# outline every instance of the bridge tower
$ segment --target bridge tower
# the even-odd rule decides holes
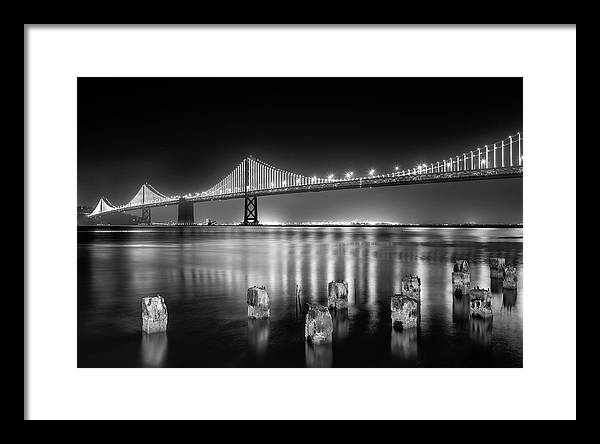
[[[183,198],[180,198],[178,205],[178,225],[192,225],[195,223],[194,214],[194,203]]]
[[[151,208],[147,207],[143,207],[141,211],[142,211],[141,218],[141,224],[146,225],[151,225],[152,221],[151,220]],[[142,204],[145,204],[146,202],[147,187],[147,183],[145,183],[142,187]]]
[[[147,207],[143,207],[142,210],[141,220],[141,224],[146,225],[151,225],[152,222],[151,217],[151,208]]]
[[[244,160],[244,190],[245,194],[244,199],[245,203],[244,208],[244,219],[242,225],[251,226],[259,225],[257,204],[257,196],[251,196],[248,194],[248,190],[250,179],[250,163],[251,157]]]

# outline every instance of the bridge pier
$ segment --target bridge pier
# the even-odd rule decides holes
[[[182,198],[178,202],[178,225],[194,225],[195,221],[194,216],[194,203]]]
[[[141,223],[141,224],[146,225],[151,225],[152,222],[151,217],[151,208],[142,208]]]
[[[259,222],[257,212],[257,196],[246,196],[245,199],[244,220],[242,224],[246,226],[254,226],[259,225]]]

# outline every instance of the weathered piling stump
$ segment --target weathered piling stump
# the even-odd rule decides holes
[[[459,297],[469,294],[468,293],[471,285],[470,278],[471,277],[467,260],[457,260],[454,266],[452,277],[453,295]]]
[[[264,286],[254,286],[247,289],[248,318],[257,319],[265,319],[270,317],[270,302],[268,294]]]
[[[419,314],[419,301],[411,296],[399,295],[395,295],[391,297],[391,314],[392,326],[396,329],[404,329],[417,327]]]
[[[494,257],[489,258],[490,276],[493,279],[503,279],[504,275],[505,259],[506,258]]]
[[[166,304],[163,297],[158,294],[155,296],[144,297],[141,302],[142,314],[142,331],[146,333],[152,333],[165,332],[167,328],[168,314]]]
[[[333,328],[333,320],[328,308],[319,304],[310,304],[306,315],[305,324],[305,339],[310,343],[315,344],[330,343],[332,342]]]
[[[421,301],[420,294],[421,284],[420,277],[409,275],[403,278],[401,284],[401,293],[391,297],[391,314],[392,326],[397,329],[413,328],[418,326],[420,315],[420,307]]]
[[[518,280],[517,275],[517,269],[513,266],[507,265],[504,267],[503,284],[503,288],[510,289],[516,289]]]
[[[329,282],[328,287],[328,308],[333,309],[342,309],[348,307],[348,283],[342,280],[335,281]]]
[[[470,296],[470,316],[477,318],[489,318],[493,316],[492,307],[492,297],[489,289],[482,289],[478,287],[470,290],[469,294]]]
[[[401,294],[403,295],[412,297],[420,302],[421,296],[421,279],[417,276],[413,276],[411,274],[404,277],[401,282]]]

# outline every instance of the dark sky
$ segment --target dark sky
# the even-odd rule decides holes
[[[522,78],[78,78],[78,204],[94,206],[102,194],[115,204],[127,203],[146,180],[166,195],[204,191],[224,177],[244,158],[251,154],[277,167],[309,176],[341,175],[350,170],[362,175],[371,167],[380,172],[391,171],[395,165],[412,167],[419,163],[437,161],[498,140],[522,130]],[[522,223],[522,178],[458,183],[402,186],[374,189],[298,194],[258,199],[260,221],[382,220],[409,223]],[[234,200],[220,203],[196,204],[196,221],[209,217],[224,222],[240,221],[243,216],[243,200]],[[153,220],[176,219],[176,208],[153,210]]]

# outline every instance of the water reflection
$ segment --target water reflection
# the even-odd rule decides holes
[[[508,309],[508,311],[512,311],[512,310],[516,303],[517,295],[517,289],[504,289],[503,292],[503,296],[502,303],[504,307]]]
[[[451,350],[478,349],[469,339],[468,298],[453,298],[451,287],[452,265],[456,258],[466,258],[471,265],[471,281],[474,285],[490,283],[488,257],[504,257],[522,272],[522,229],[379,228],[359,227],[352,228],[198,227],[182,230],[164,227],[138,231],[78,232],[78,366],[90,367],[138,365],[139,299],[150,294],[165,294],[170,316],[178,321],[178,329],[169,331],[168,362],[193,367],[236,367],[243,357],[260,357],[258,365],[273,366],[332,365],[331,351],[309,349],[302,355],[303,328],[291,327],[297,308],[294,289],[297,283],[302,287],[301,303],[325,303],[328,281],[344,278],[349,284],[350,310],[333,314],[335,365],[369,367],[391,359],[389,339],[394,356],[414,356],[414,343],[409,332],[390,334],[390,296],[399,292],[400,280],[405,274],[418,274],[422,280],[422,317],[418,343],[419,365],[431,367],[461,364],[450,356]],[[501,292],[501,280],[490,284],[494,299],[494,339],[507,346],[475,362],[478,366],[522,367],[522,313],[524,293],[520,287],[517,304],[515,292]],[[244,295],[248,286],[265,284],[273,301],[269,324],[248,321]],[[149,365],[165,365],[166,341],[148,337],[142,342],[143,361]],[[488,329],[474,325],[473,338],[490,336]],[[120,345],[133,337],[133,350]],[[298,312],[298,325],[304,316]]]
[[[490,289],[493,295],[500,294],[502,293],[503,289],[503,280],[499,278],[493,278],[492,276],[490,284]]]
[[[141,363],[143,367],[162,367],[164,366],[167,354],[167,332],[159,332],[150,334],[142,333],[141,346]]]
[[[408,366],[416,366],[418,358],[418,329],[414,328],[398,330],[392,327],[391,332],[390,351],[393,358],[403,365]]]
[[[453,296],[453,303],[452,308],[453,322],[458,326],[464,327],[467,323],[469,319],[470,315],[470,299],[468,293],[467,295],[457,296]]]
[[[305,342],[305,359],[306,367],[313,368],[329,368],[333,366],[333,351],[331,343],[327,344],[310,344],[307,342]]]
[[[470,329],[470,337],[473,343],[483,346],[487,347],[491,344],[492,336],[493,318],[477,318],[473,317],[469,320],[471,328]]]
[[[248,318],[248,347],[251,355],[257,358],[264,356],[268,346],[270,328],[269,319],[258,319]]]
[[[336,310],[331,310],[331,312],[333,323],[333,340],[337,343],[343,342],[347,340],[349,332],[349,322],[348,309],[338,309]]]

